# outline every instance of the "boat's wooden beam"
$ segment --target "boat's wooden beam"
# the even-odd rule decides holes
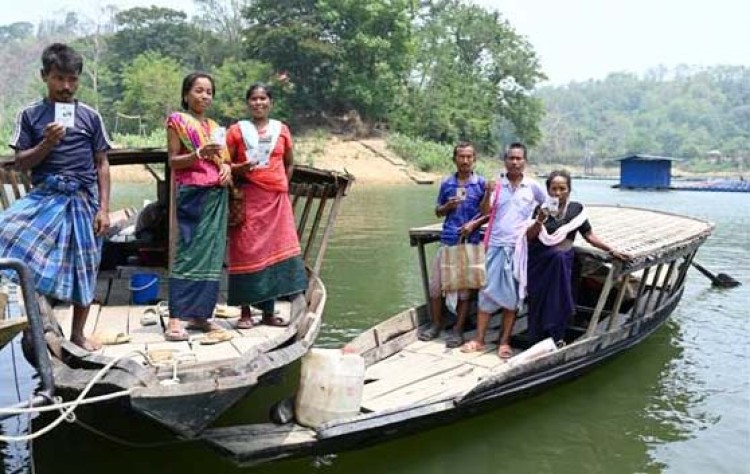
[[[312,267],[313,271],[316,275],[319,274],[331,235],[340,209],[341,203],[349,188],[351,181],[348,181],[346,185],[339,188],[333,203],[331,207],[321,240],[320,246],[317,253],[314,264]]]
[[[648,313],[651,306],[650,305],[654,295],[658,287],[660,292],[664,290],[658,286],[663,268],[665,264],[661,263],[657,265],[655,274],[650,286],[649,286],[646,298],[644,304],[644,311]]]
[[[326,185],[323,189],[323,196],[320,198],[309,236],[305,244],[303,259],[308,262],[309,254],[313,247],[316,236],[327,204],[328,186]]]
[[[417,246],[421,279],[423,291],[426,307],[426,311],[430,321],[432,321],[432,311],[430,299],[429,280],[425,250],[424,246],[424,242],[420,240],[417,242]]]
[[[641,315],[639,310],[641,305],[642,297],[644,293],[646,284],[650,271],[650,267],[644,268],[644,270],[640,280],[638,289],[635,298],[635,302],[631,311],[630,318],[632,320],[636,319]]]
[[[662,286],[661,285],[659,295],[657,298],[655,305],[656,308],[659,308],[665,294],[672,294],[672,289],[673,285],[671,281],[674,270],[677,264],[677,260],[674,260],[669,264],[667,272],[664,278]]]
[[[629,274],[624,274],[620,279],[620,286],[614,305],[610,314],[609,319],[607,326],[607,331],[610,331],[614,328],[615,322],[619,320],[619,311],[623,301],[628,286],[629,280]]]
[[[602,291],[589,323],[588,328],[586,333],[586,337],[593,337],[595,333],[602,312],[607,300],[614,281],[614,276],[618,263],[614,262],[609,268],[607,276],[604,283]]]

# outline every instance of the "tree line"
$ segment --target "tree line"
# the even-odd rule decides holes
[[[250,82],[263,81],[275,86],[276,115],[294,124],[325,123],[325,119],[355,112],[367,127],[380,127],[419,137],[449,143],[462,139],[473,140],[482,150],[494,150],[499,140],[509,136],[534,144],[540,139],[541,101],[531,93],[544,76],[532,46],[499,13],[459,0],[418,1],[400,0],[195,0],[197,13],[192,19],[184,12],[156,6],[119,11],[114,7],[102,8],[93,19],[72,12],[36,25],[22,23],[0,26],[0,59],[5,65],[0,76],[10,87],[0,92],[0,129],[8,130],[16,108],[38,96],[44,90],[38,79],[38,58],[44,46],[52,41],[67,41],[84,55],[86,65],[78,97],[98,108],[112,131],[146,134],[162,128],[165,114],[179,107],[181,79],[186,72],[202,69],[213,74],[217,84],[214,115],[221,123],[246,115],[244,93]]]
[[[642,75],[615,72],[604,79],[540,87],[545,78],[533,47],[500,13],[460,0],[194,0],[197,13],[191,18],[184,12],[155,6],[121,11],[112,6],[98,9],[93,19],[72,11],[35,25],[24,22],[0,26],[0,78],[7,87],[0,89],[0,137],[8,137],[17,109],[42,94],[38,59],[44,46],[53,41],[68,41],[86,57],[79,97],[99,109],[112,132],[161,137],[165,114],[179,107],[181,78],[188,72],[202,69],[213,74],[217,84],[214,117],[223,124],[246,115],[244,92],[250,83],[262,80],[275,88],[276,115],[296,126],[331,124],[331,117],[359,116],[367,129],[382,128],[408,136],[446,144],[468,139],[489,155],[515,139],[531,144],[534,160],[579,165],[586,157],[596,162],[633,153],[666,155],[696,161],[716,158],[715,150],[724,162],[747,160],[750,146],[750,68],[742,66],[655,68]]]

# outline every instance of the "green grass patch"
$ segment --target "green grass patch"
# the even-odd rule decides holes
[[[421,171],[435,173],[448,174],[456,170],[453,160],[453,146],[434,142],[397,133],[390,133],[386,141],[389,148],[400,157]],[[499,161],[491,158],[478,155],[475,167],[475,171],[479,174],[486,177],[494,176],[499,169]]]

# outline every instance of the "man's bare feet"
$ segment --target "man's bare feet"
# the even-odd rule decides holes
[[[95,341],[84,336],[71,336],[71,342],[76,345],[87,351],[92,352],[99,350],[101,348],[101,344]]]

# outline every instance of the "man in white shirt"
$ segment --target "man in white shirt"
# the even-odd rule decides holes
[[[472,352],[485,350],[485,339],[490,317],[495,312],[502,310],[503,316],[501,336],[498,342],[498,354],[503,360],[512,356],[510,339],[519,304],[517,283],[514,279],[512,265],[514,249],[519,233],[523,231],[522,223],[530,218],[536,206],[544,202],[547,195],[544,187],[524,174],[526,163],[526,147],[520,143],[512,143],[504,155],[506,173],[496,182],[488,183],[486,192],[482,202],[482,209],[485,214],[489,213],[490,217],[485,237],[487,278],[485,287],[479,292],[477,336],[462,346],[462,352]]]

